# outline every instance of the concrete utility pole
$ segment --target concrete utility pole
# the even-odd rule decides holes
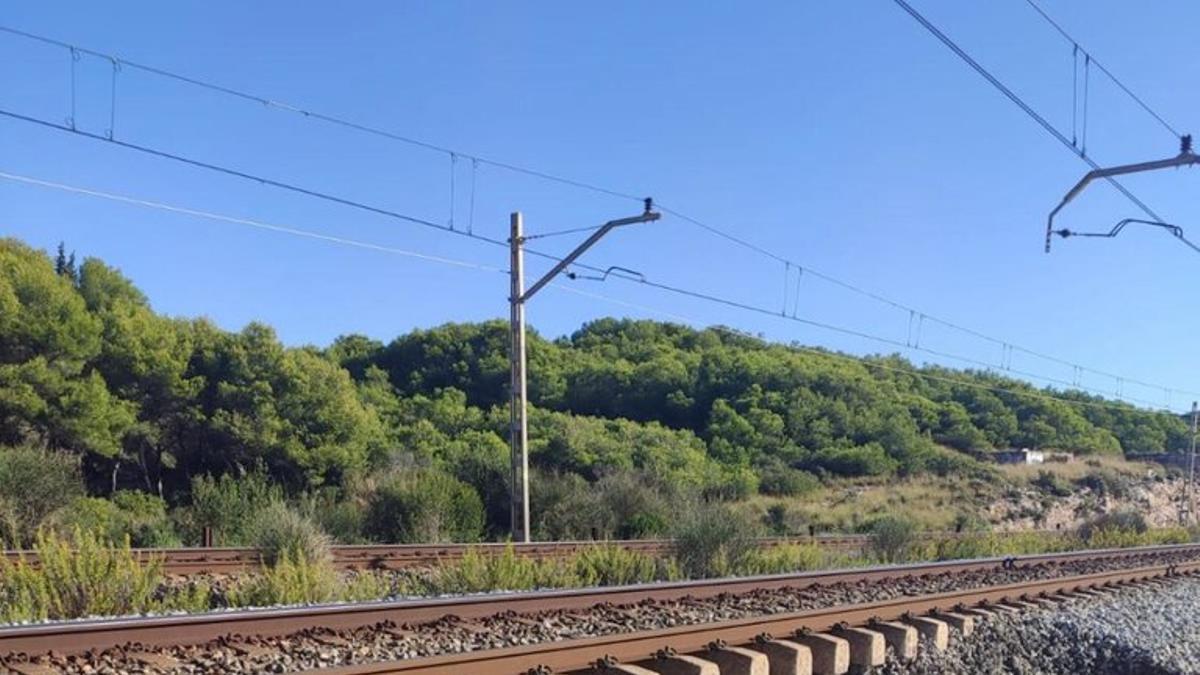
[[[528,441],[526,371],[525,303],[610,231],[621,226],[658,220],[662,214],[652,211],[652,199],[646,198],[644,212],[637,216],[610,221],[605,223],[529,288],[524,291],[524,248],[523,217],[518,211],[510,216],[510,396],[510,426],[512,494],[511,508],[512,538],[514,542],[530,542],[530,526],[528,464]]]
[[[1195,516],[1195,505],[1194,490],[1195,472],[1197,429],[1198,415],[1200,415],[1197,402],[1193,401],[1192,416],[1191,437],[1189,459],[1188,494],[1188,523],[1194,522]]]

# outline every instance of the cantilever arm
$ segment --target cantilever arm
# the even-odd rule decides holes
[[[1108,232],[1077,232],[1066,229],[1055,230],[1051,234],[1057,234],[1064,238],[1075,236],[1109,238],[1114,238],[1129,224],[1138,224],[1162,228],[1193,249],[1200,253],[1200,247],[1189,240],[1184,236],[1183,228],[1177,225],[1155,221],[1132,218],[1127,218],[1120,221]]]
[[[1102,178],[1111,178],[1116,176],[1175,167],[1190,166],[1200,163],[1200,156],[1193,153],[1191,147],[1191,136],[1184,136],[1180,154],[1168,159],[1096,169],[1088,173],[1065,195],[1060,203],[1050,212],[1047,223],[1045,242],[1045,251],[1049,253],[1052,234],[1054,234],[1053,225],[1054,218],[1064,207],[1084,190],[1092,181]],[[1130,218],[1130,222],[1141,222],[1145,224],[1155,224],[1147,221],[1135,221]]]

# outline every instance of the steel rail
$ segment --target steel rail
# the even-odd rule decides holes
[[[16,653],[79,653],[135,643],[150,646],[200,644],[232,635],[282,636],[318,627],[334,630],[348,630],[387,623],[398,625],[425,623],[452,616],[465,620],[480,619],[509,612],[524,613],[583,610],[602,604],[622,605],[648,601],[667,601],[685,598],[702,599],[720,595],[786,588],[799,590],[810,586],[872,581],[993,569],[1002,564],[1023,566],[1174,553],[1200,553],[1200,544],[1174,545],[965,560],[721,579],[549,591],[505,593],[285,608],[211,612],[180,615],[57,622],[0,628],[0,655]]]
[[[397,661],[338,667],[319,671],[328,675],[449,675],[466,672],[491,674],[587,670],[599,661],[631,662],[652,660],[664,648],[678,653],[701,652],[713,644],[745,645],[770,636],[784,637],[807,632],[828,631],[840,625],[862,625],[874,620],[893,621],[911,615],[950,610],[956,607],[1006,602],[1029,597],[1042,597],[1091,588],[1110,587],[1152,579],[1200,572],[1200,561],[1177,566],[1160,565],[1020,583],[852,605],[647,631]]]

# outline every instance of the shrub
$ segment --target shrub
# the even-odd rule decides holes
[[[646,476],[634,471],[619,471],[606,474],[591,485],[576,475],[534,474],[533,509],[538,515],[537,530],[546,539],[635,539],[660,535],[666,532],[673,513],[671,496]]]
[[[1108,496],[1118,500],[1127,498],[1131,490],[1131,481],[1128,477],[1106,468],[1101,468],[1087,474],[1076,481],[1078,485],[1089,488],[1098,495],[1102,497]]]
[[[1065,480],[1053,472],[1045,470],[1040,470],[1037,476],[1032,482],[1033,486],[1050,495],[1061,497],[1069,496],[1072,492],[1070,484]]]
[[[165,502],[157,496],[135,491],[119,491],[110,499],[87,497],[78,497],[66,507],[55,512],[47,521],[47,525],[61,536],[68,537],[76,530],[87,532],[115,545],[127,539],[137,548],[178,546],[179,541],[167,516]]]
[[[559,588],[579,585],[571,565],[556,559],[537,559],[518,556],[510,544],[498,553],[490,553],[474,548],[470,549],[457,561],[438,568],[431,581],[434,591],[444,593],[470,593],[503,590],[513,591],[540,588]]]
[[[433,470],[419,470],[394,475],[376,489],[370,500],[365,525],[367,534],[382,542],[423,543],[478,540],[483,528],[483,507],[478,495],[470,486],[442,472]]]
[[[811,473],[782,465],[759,468],[759,491],[763,494],[777,496],[798,496],[811,493],[820,488],[821,484],[819,479]]]
[[[654,581],[659,576],[659,569],[654,557],[615,545],[602,545],[586,548],[575,556],[573,562],[575,573],[582,585],[621,585]]]
[[[132,551],[127,540],[119,546],[88,532],[77,530],[69,540],[50,533],[41,533],[35,538],[34,549],[38,556],[38,565],[29,565],[22,559],[15,562],[0,559],[0,619],[7,622],[55,619],[71,619],[89,616],[118,616],[152,611],[175,610],[197,611],[206,608],[208,600],[208,587],[195,584],[181,592],[159,595],[158,590],[163,580],[162,559],[142,557]]]
[[[283,501],[282,489],[270,482],[262,471],[255,471],[239,478],[228,475],[216,479],[207,475],[194,478],[192,482],[191,506],[183,514],[181,527],[190,542],[200,542],[203,527],[212,527],[215,544],[219,546],[246,545],[248,541],[249,528],[259,512],[276,502]]]
[[[747,556],[757,548],[757,529],[752,522],[735,514],[732,510],[719,504],[702,504],[684,509],[678,524],[673,532],[673,551],[681,573],[688,578],[703,578],[728,575],[736,572]]]
[[[1099,545],[1094,541],[1101,533],[1112,542],[1120,539],[1117,533],[1140,535],[1149,530],[1143,515],[1133,510],[1119,510],[1100,515],[1084,523],[1079,529],[1079,536],[1090,545]]]
[[[764,523],[772,535],[779,536],[783,536],[787,534],[790,528],[788,520],[788,513],[786,505],[777,503],[770,506],[766,511],[763,518]]]
[[[363,532],[366,505],[352,494],[346,494],[336,488],[327,488],[318,491],[304,494],[297,500],[296,509],[298,513],[316,524],[335,541],[340,544],[359,544],[367,542]]]
[[[22,548],[33,544],[38,529],[50,514],[84,495],[84,487],[77,458],[65,453],[49,451],[29,446],[0,447],[0,543],[6,548]]]
[[[900,464],[888,455],[880,444],[872,442],[861,446],[845,448],[828,448],[820,450],[813,458],[813,463],[835,474],[846,476],[885,475],[894,473]]]
[[[238,607],[289,604],[308,604],[330,602],[336,599],[341,585],[336,571],[328,560],[310,560],[286,548],[279,558],[272,564],[265,565],[259,573],[247,576],[233,586],[228,593],[229,604]]]
[[[819,569],[826,565],[826,555],[818,544],[783,543],[769,548],[758,548],[750,552],[745,558],[737,572],[741,574],[776,574]]]
[[[247,535],[249,544],[257,549],[265,566],[272,566],[290,559],[297,563],[331,563],[330,537],[313,522],[280,502],[275,502],[260,512],[250,526]]]
[[[914,522],[906,518],[898,516],[885,516],[874,521],[870,528],[870,542],[869,547],[872,553],[882,561],[888,563],[894,563],[906,559],[916,541],[916,526]]]

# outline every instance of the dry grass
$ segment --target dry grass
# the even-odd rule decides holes
[[[1127,461],[1121,458],[1106,456],[1076,458],[1073,462],[1061,463],[1051,462],[1042,464],[1026,465],[997,465],[998,472],[1011,483],[1027,483],[1037,477],[1040,472],[1047,471],[1064,479],[1073,481],[1104,468],[1138,479],[1145,479],[1151,471],[1160,476],[1164,474],[1162,465]],[[1097,462],[1101,466],[1094,466]]]

